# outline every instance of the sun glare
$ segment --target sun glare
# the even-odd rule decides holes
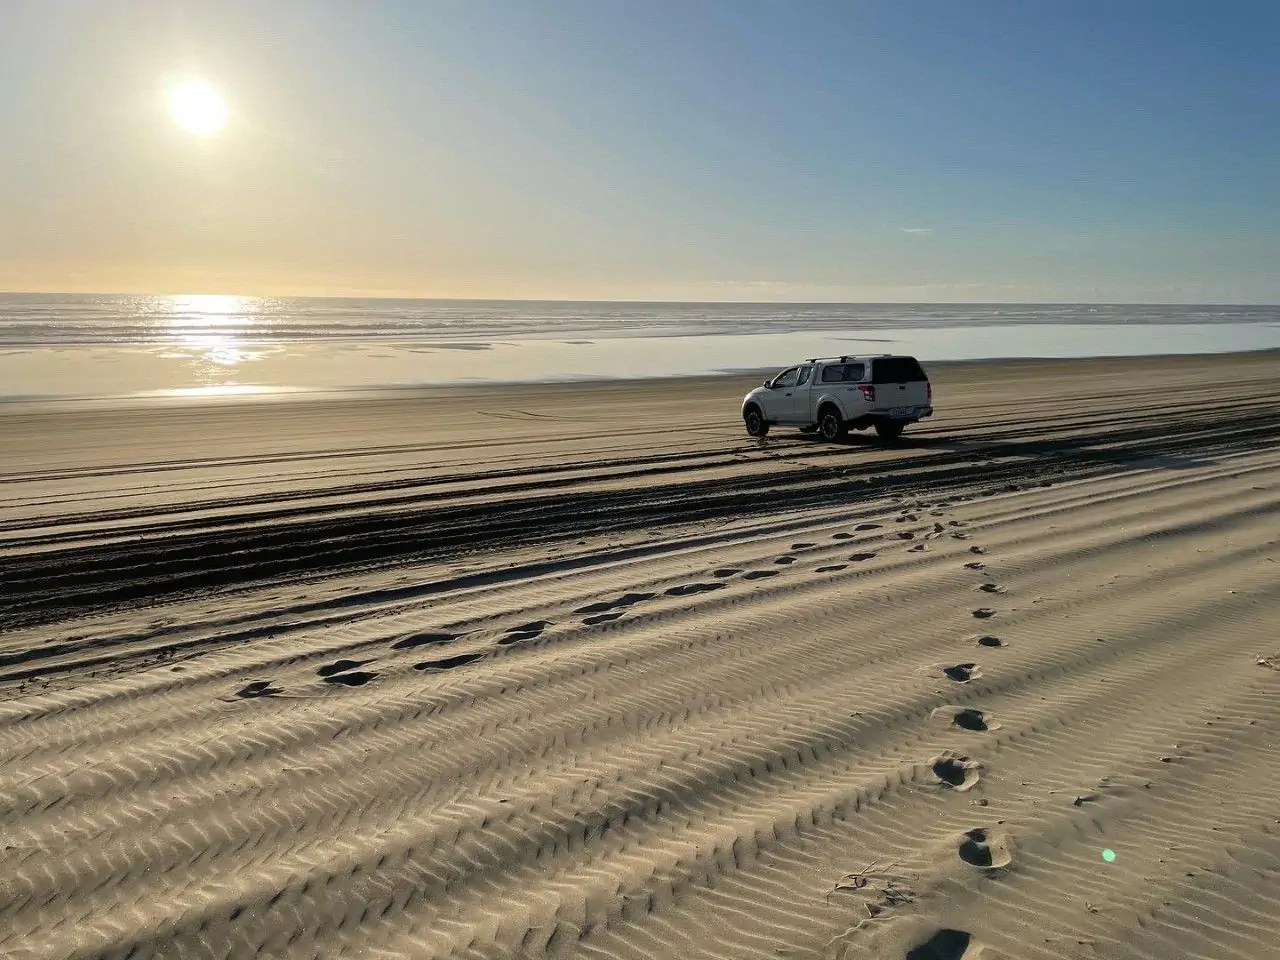
[[[194,134],[203,136],[213,134],[222,127],[226,118],[226,109],[224,101],[215,89],[203,81],[193,80],[176,85],[168,94],[169,111],[175,121],[186,130]]]
[[[247,341],[244,336],[255,327],[261,307],[259,300],[229,295],[183,295],[157,298],[156,305],[168,316],[164,318],[169,346],[163,354],[166,358],[194,362],[200,375],[224,381],[245,363],[259,359],[267,352]]]

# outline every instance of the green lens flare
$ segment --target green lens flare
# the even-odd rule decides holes
[[[1114,850],[1107,848],[1102,851],[1101,855],[1103,860],[1109,863],[1114,862],[1117,856]]]

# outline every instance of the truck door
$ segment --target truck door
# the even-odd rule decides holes
[[[764,410],[765,419],[774,423],[785,423],[791,421],[794,399],[795,389],[799,368],[793,367],[783,371],[771,381],[767,392],[759,398]]]
[[[789,420],[794,423],[807,424],[814,422],[811,407],[811,391],[814,366],[807,364],[799,368],[796,385],[792,392]]]

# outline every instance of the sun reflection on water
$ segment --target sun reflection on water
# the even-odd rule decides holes
[[[168,297],[163,312],[169,342],[164,357],[190,361],[197,376],[206,384],[235,385],[239,368],[263,357],[266,353],[261,344],[253,344],[253,333],[262,320],[263,305],[258,299],[231,295],[181,295]]]

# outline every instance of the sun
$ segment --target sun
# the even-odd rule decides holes
[[[205,136],[215,133],[225,124],[227,110],[223,99],[213,87],[203,81],[191,80],[178,84],[169,91],[168,102],[169,111],[174,120],[186,130],[196,135]]]

